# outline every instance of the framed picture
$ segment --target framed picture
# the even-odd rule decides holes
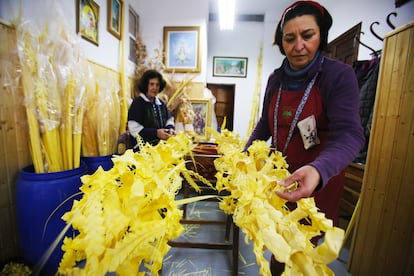
[[[200,72],[200,27],[164,27],[163,31],[164,45],[164,63],[166,71],[183,72]]]
[[[137,64],[137,52],[136,54],[137,46],[137,40],[139,33],[139,16],[131,6],[129,6],[128,26],[129,40],[129,52],[128,59],[132,62],[136,64]]]
[[[128,28],[130,36],[131,36],[135,39],[137,38],[139,31],[139,16],[131,6],[129,8],[129,17]]]
[[[197,140],[200,141],[207,141],[209,140],[209,136],[206,130],[206,127],[210,127],[211,125],[211,99],[189,99],[195,114],[193,124],[194,131],[197,135]]]
[[[108,32],[109,32],[116,37],[116,38],[121,39],[122,30],[121,26],[123,11],[123,4],[122,0],[108,0],[108,15],[107,26]]]
[[[99,44],[99,6],[92,0],[77,0],[77,33],[80,33],[81,37],[93,43],[98,46]]]
[[[246,77],[247,75],[247,68],[248,58],[244,57],[213,57],[213,76],[224,77]]]

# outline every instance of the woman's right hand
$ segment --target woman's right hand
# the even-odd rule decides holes
[[[294,202],[302,198],[306,198],[312,196],[312,194],[317,187],[320,181],[320,177],[319,173],[315,167],[309,165],[305,165],[294,172],[288,177],[280,182],[279,184],[287,188],[291,185],[296,182],[298,187],[294,190],[287,189],[283,191],[277,191],[276,193],[281,197],[289,201]]]

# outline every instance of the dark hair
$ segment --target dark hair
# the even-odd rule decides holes
[[[160,85],[159,92],[160,92],[165,88],[166,84],[166,82],[163,77],[158,71],[150,69],[150,70],[145,71],[140,79],[135,80],[134,89],[135,91],[139,91],[145,94],[147,94],[148,90],[148,86],[150,79],[157,78],[158,78]]]
[[[287,21],[299,16],[306,15],[313,15],[315,18],[320,30],[320,35],[321,39],[319,47],[320,50],[324,50],[328,43],[328,34],[329,30],[332,25],[332,18],[328,11],[324,7],[318,3],[313,1],[297,1],[285,9],[277,26],[273,45],[278,45],[281,53],[285,56],[285,52],[282,45],[283,27]]]

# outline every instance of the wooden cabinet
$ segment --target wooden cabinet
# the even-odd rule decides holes
[[[356,25],[345,32],[336,38],[328,44],[325,50],[325,56],[342,61],[343,62],[352,66],[355,61],[357,60],[358,56],[358,50],[359,45],[354,40],[359,39],[361,31],[362,21]]]
[[[380,69],[374,108],[372,130],[370,138],[359,208],[350,252],[349,265],[350,272],[353,276],[366,275],[414,275],[414,187],[413,183],[414,177],[414,80],[413,76],[414,66],[414,21],[405,26],[398,28],[384,37],[384,45]]]

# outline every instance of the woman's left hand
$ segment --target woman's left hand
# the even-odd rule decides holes
[[[163,140],[166,140],[170,138],[174,133],[169,130],[171,129],[158,129],[157,132],[157,137]]]
[[[279,184],[285,187],[289,186],[295,182],[297,182],[297,189],[288,189],[281,191],[276,191],[277,195],[289,201],[294,202],[302,198],[310,197],[318,185],[320,181],[320,176],[318,172],[314,166],[305,165],[294,172],[288,177],[280,182]]]

